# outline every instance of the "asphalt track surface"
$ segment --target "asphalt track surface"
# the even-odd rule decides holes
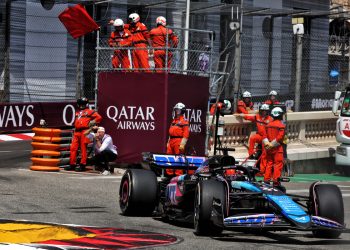
[[[273,249],[350,249],[350,229],[343,233],[339,239],[329,240],[313,238],[311,233],[295,231],[259,233],[235,232],[225,231],[222,237],[216,238],[200,237],[193,235],[193,230],[190,226],[165,223],[156,218],[142,217],[126,217],[121,215],[118,203],[118,190],[120,182],[120,175],[105,176],[80,173],[50,173],[29,171],[31,146],[29,141],[0,142],[0,219],[19,220],[25,220],[63,224],[69,224],[139,230],[172,235],[178,238],[177,243],[166,246],[167,249]],[[329,176],[304,175],[297,178],[293,182],[285,184],[288,191],[299,194],[307,194],[309,185],[314,179],[331,177]],[[350,178],[338,177],[332,177],[330,180],[340,186],[343,193],[346,223],[350,228]],[[154,249],[161,249],[165,247],[158,247]]]

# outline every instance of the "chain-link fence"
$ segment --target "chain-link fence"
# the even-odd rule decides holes
[[[182,73],[193,75],[209,76],[211,72],[213,40],[213,31],[178,28],[171,27],[165,29],[163,36],[164,41],[163,45],[154,47],[147,45],[140,47],[134,47],[132,39],[129,43],[124,40],[124,46],[120,46],[120,43],[116,43],[114,47],[109,42],[109,36],[101,36],[98,33],[97,50],[97,71],[126,71],[131,72],[136,71],[159,72]],[[146,68],[141,67],[139,61],[143,58],[139,58],[138,51],[144,51],[147,53],[140,55],[148,59]],[[127,65],[122,63],[124,57],[126,57]],[[116,63],[113,65],[113,57],[117,57]],[[175,37],[173,41],[171,37]]]
[[[254,102],[258,104],[266,99],[270,90],[276,90],[279,94],[279,99],[285,102],[293,109],[299,99],[300,110],[315,110],[330,109],[334,91],[348,84],[350,79],[349,62],[349,37],[329,36],[325,33],[321,35],[303,35],[299,42],[296,36],[290,33],[275,34],[265,33],[254,34],[248,29],[244,30],[239,39],[234,35],[228,37],[231,33],[221,34],[213,45],[214,33],[210,31],[178,28],[172,28],[178,39],[177,47],[168,40],[166,46],[154,50],[163,52],[165,59],[164,67],[155,67],[152,49],[149,53],[149,71],[165,71],[184,74],[209,76],[211,80],[209,91],[213,97],[219,92],[220,86],[225,86],[221,96],[232,100],[240,94],[234,91],[236,85],[240,92],[247,90],[252,92]],[[112,67],[112,57],[116,48],[110,47],[108,43],[111,27],[102,25],[99,40],[96,32],[87,35],[79,41],[71,38],[57,17],[69,4],[63,1],[56,5],[50,10],[43,9],[39,0],[30,0],[26,1],[4,1],[0,3],[0,102],[14,102],[70,100],[82,95],[94,100],[96,81],[96,72],[125,69]],[[129,50],[128,56],[132,66],[127,70],[134,70],[132,54],[135,49],[133,45],[121,49]],[[110,13],[106,10],[103,17],[108,18]],[[300,70],[296,67],[297,62],[301,62]],[[220,51],[220,55],[212,51]]]
[[[235,73],[238,69],[240,73],[239,91],[241,93],[247,90],[251,92],[257,109],[259,104],[267,99],[268,93],[272,90],[276,90],[279,95],[279,99],[287,104],[291,109],[295,110],[296,105],[299,104],[299,111],[314,110],[323,110],[331,108],[334,91],[349,83],[349,38],[341,37],[314,35],[304,35],[299,37],[292,34],[273,34],[269,33],[256,35],[257,34],[242,34],[240,39],[241,47],[240,65],[234,65],[235,55],[234,49],[231,49],[230,54],[223,55],[221,60],[224,61],[223,57],[231,58],[229,62],[231,70],[226,71],[230,74],[225,78],[227,79],[222,98],[234,99]],[[296,66],[300,62],[300,69]]]

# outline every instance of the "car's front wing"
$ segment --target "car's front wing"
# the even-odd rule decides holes
[[[255,214],[236,216],[231,216],[224,218],[223,224],[226,229],[249,228],[265,229],[276,230],[285,230],[290,229],[303,230],[317,230],[322,229],[339,230],[343,230],[345,229],[344,225],[329,219],[317,216],[310,216],[311,220],[310,227],[306,228],[302,227],[298,227],[298,225],[286,220],[283,216],[270,213],[271,214]]]

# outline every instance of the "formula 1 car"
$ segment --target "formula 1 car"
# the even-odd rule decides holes
[[[324,238],[338,238],[345,228],[344,221],[344,211],[342,195],[340,190],[336,185],[316,182],[310,186],[309,196],[304,196],[288,194],[274,186],[255,179],[255,175],[259,170],[253,167],[238,165],[233,156],[223,155],[208,157],[167,155],[163,154],[146,153],[143,158],[148,164],[141,169],[128,169],[122,177],[119,194],[119,203],[123,215],[158,215],[166,219],[193,222],[196,235],[218,235],[224,230],[239,230],[248,228],[253,229],[279,231],[291,229],[306,231],[312,231],[314,236]],[[171,178],[165,174],[165,169],[183,169],[184,171],[195,170],[195,174],[186,174]],[[280,181],[288,181],[287,177]]]

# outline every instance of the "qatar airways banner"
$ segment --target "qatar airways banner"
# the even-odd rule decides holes
[[[118,162],[141,162],[141,152],[150,152],[165,153],[168,136],[168,130],[173,117],[172,110],[176,103],[181,102],[186,105],[185,117],[190,121],[190,137],[187,146],[187,152],[190,154],[195,153],[199,155],[204,155],[206,129],[206,113],[208,101],[208,78],[173,74],[144,73],[104,72],[99,74],[98,101],[98,112],[102,115],[103,119],[101,124],[106,128],[106,132],[112,136],[114,144],[118,147]]]
[[[27,131],[40,124],[40,119],[45,119],[49,127],[56,128],[69,127],[74,125],[76,102],[72,101],[73,102],[60,102],[48,103],[44,102],[22,103],[0,103],[0,132],[4,132]]]

